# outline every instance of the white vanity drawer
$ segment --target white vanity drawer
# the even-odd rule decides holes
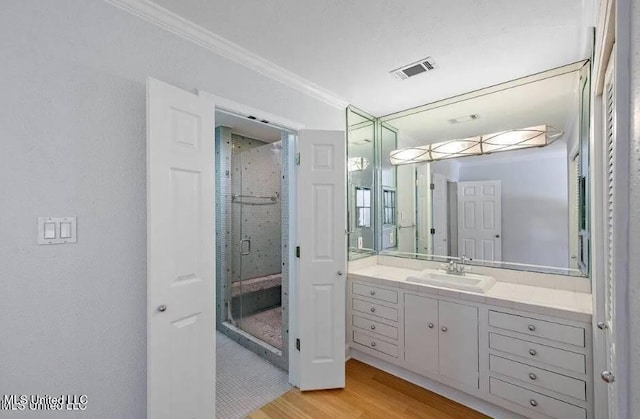
[[[535,392],[491,377],[490,380],[490,393],[496,396],[536,411],[540,413],[554,418],[565,419],[586,419],[586,410],[582,408]]]
[[[353,314],[352,319],[352,323],[354,327],[367,330],[371,332],[375,333],[394,339],[398,340],[398,331],[397,327],[386,325],[382,323],[371,320]]]
[[[398,292],[395,290],[390,290],[359,283],[352,283],[352,290],[353,294],[367,297],[393,303],[398,303]]]
[[[581,373],[585,373],[585,355],[548,346],[522,340],[493,333],[490,333],[489,338],[490,344],[490,348],[518,356],[523,358],[537,361],[569,370]]]
[[[585,329],[580,327],[545,321],[527,317],[490,310],[489,313],[489,322],[490,326],[504,329],[548,339],[581,347],[585,347]]]
[[[354,298],[352,301],[353,310],[369,314],[394,321],[398,321],[398,310],[394,308],[389,307],[374,303],[372,303],[357,299]]]
[[[586,400],[586,383],[580,380],[517,362],[493,355],[490,355],[490,370],[509,377],[562,394],[581,400]]]
[[[391,356],[397,359],[399,351],[397,346],[392,344],[367,335],[357,331],[353,331],[353,341],[359,344]]]

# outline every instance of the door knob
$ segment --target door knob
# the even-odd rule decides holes
[[[166,305],[161,305],[156,309],[160,312],[165,312],[167,308]]]
[[[433,328],[434,326],[434,324],[432,323],[428,323],[428,328]]]
[[[447,332],[448,328],[444,326],[441,328],[442,333],[443,332]]]
[[[608,328],[608,326],[605,322],[601,321],[597,323],[597,325],[598,329],[603,330],[604,330]]]
[[[610,371],[606,371],[606,370],[602,372],[601,375],[602,380],[606,382],[607,383],[612,383],[615,381],[615,377],[613,373]]]

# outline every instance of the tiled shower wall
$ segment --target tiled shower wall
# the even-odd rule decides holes
[[[232,282],[265,276],[282,272],[281,237],[281,143],[269,144],[232,133],[231,183],[233,195],[237,197],[231,204],[232,220]],[[242,252],[250,251],[249,255],[243,256]]]
[[[232,206],[231,202],[232,188],[232,181],[231,177],[232,169],[233,137],[243,138],[231,133],[230,128],[218,127],[216,131],[216,260],[217,326],[218,330],[252,351],[259,354],[274,364],[288,371],[289,350],[288,311],[289,307],[288,294],[289,280],[288,225],[289,180],[286,175],[290,156],[288,154],[289,136],[283,132],[282,141],[282,157],[277,164],[281,166],[281,176],[275,176],[281,189],[281,198],[279,202],[282,209],[277,216],[282,228],[279,232],[281,239],[280,243],[276,242],[274,246],[278,248],[283,256],[280,261],[282,273],[282,336],[283,346],[281,350],[276,352],[267,349],[255,341],[240,333],[235,332],[233,327],[226,325],[228,309],[231,302],[231,284],[228,278],[232,276],[232,255],[233,251]],[[245,139],[245,146],[259,146],[265,143],[250,139]]]

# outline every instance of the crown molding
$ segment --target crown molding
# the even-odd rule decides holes
[[[105,0],[106,2],[143,19],[198,45],[274,80],[305,94],[337,108],[344,109],[348,104],[345,100],[312,82],[291,72],[228,40],[201,27],[166,9],[148,0]]]

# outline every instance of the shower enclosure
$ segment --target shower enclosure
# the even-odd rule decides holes
[[[240,343],[286,369],[287,334],[283,332],[283,310],[287,308],[283,302],[283,247],[287,246],[283,241],[283,205],[283,186],[286,187],[283,166],[286,162],[281,141],[268,143],[233,133],[226,127],[218,127],[216,131],[217,183],[217,204],[218,234],[217,240],[218,329]]]

